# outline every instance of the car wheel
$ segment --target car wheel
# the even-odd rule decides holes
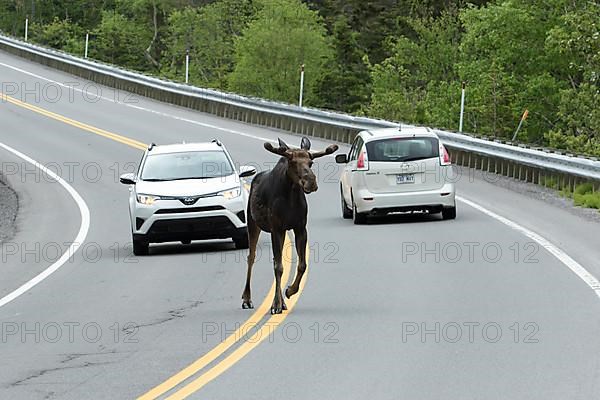
[[[141,256],[148,255],[149,253],[149,243],[143,239],[135,237],[133,237],[133,254],[136,256]]]
[[[343,193],[341,186],[340,187],[340,193],[341,203],[342,217],[345,219],[351,219],[353,215],[353,211],[352,210],[347,204],[344,198]]]
[[[361,225],[366,223],[367,221],[367,217],[366,213],[359,213],[356,206],[353,200],[353,211],[352,215],[354,224],[357,225]]]
[[[245,235],[233,238],[236,249],[245,249],[249,248],[249,243],[247,234]]]
[[[442,216],[443,220],[452,220],[456,218],[456,207],[450,207],[446,208],[443,208],[442,212]]]

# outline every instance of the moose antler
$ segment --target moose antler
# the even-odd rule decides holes
[[[332,154],[338,150],[339,146],[334,144],[329,146],[325,149],[326,150],[315,152],[310,153],[311,159],[315,159],[321,157]]]
[[[289,147],[284,143],[280,140],[279,145],[280,143],[280,147],[276,148],[270,143],[269,142],[265,142],[264,144],[264,148],[268,151],[275,154],[289,158],[291,158],[291,154],[289,151]]]

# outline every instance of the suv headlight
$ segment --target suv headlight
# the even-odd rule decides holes
[[[146,205],[153,205],[156,201],[162,199],[158,196],[156,196],[144,194],[137,194],[137,202]]]
[[[241,192],[240,187],[237,187],[224,191],[218,193],[219,196],[223,196],[227,200],[236,198],[240,196]]]

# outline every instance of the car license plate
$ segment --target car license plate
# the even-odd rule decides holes
[[[414,183],[415,181],[415,175],[413,174],[405,174],[401,175],[397,175],[397,184],[407,184]]]

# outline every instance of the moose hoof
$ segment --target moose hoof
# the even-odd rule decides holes
[[[291,286],[290,286],[286,289],[285,294],[286,298],[290,299],[292,296],[296,294],[296,291],[293,290]]]
[[[285,302],[283,302],[282,305],[282,310],[286,311],[288,310],[287,306]]]
[[[243,301],[242,305],[242,309],[253,309],[254,307],[253,302],[249,300],[247,301]]]
[[[283,308],[281,307],[272,307],[271,310],[271,314],[273,315],[278,314],[282,314]]]

